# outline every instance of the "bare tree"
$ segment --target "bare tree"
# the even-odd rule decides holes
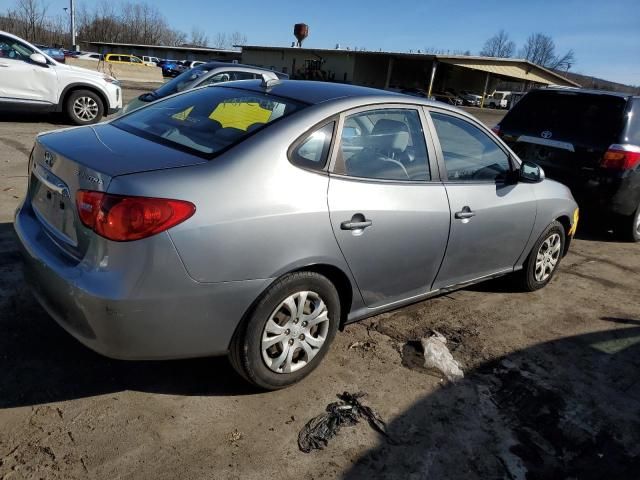
[[[509,39],[508,35],[504,30],[500,30],[497,34],[488,39],[485,43],[483,48],[480,52],[481,56],[493,57],[508,58],[513,57],[515,50],[515,43]]]
[[[236,31],[231,34],[230,35],[229,46],[230,48],[234,48],[237,46],[245,45],[247,42],[247,35],[241,33],[241,32]]]
[[[523,58],[541,66],[552,69],[569,69],[575,60],[574,54],[573,50],[569,50],[562,56],[557,55],[555,51],[555,44],[553,40],[550,36],[540,33],[536,33],[530,35],[520,53]]]
[[[184,32],[170,28],[167,20],[154,2],[125,0],[99,0],[94,3],[79,3],[76,9],[76,28],[79,40],[177,46],[185,44],[188,38]],[[14,33],[33,42],[51,45],[70,45],[70,27],[68,15],[47,16],[46,0],[14,0],[14,7],[0,14],[0,29]],[[215,37],[215,47],[226,48],[246,43],[248,37],[238,31],[231,34],[221,33]],[[202,29],[194,26],[190,39],[191,43],[200,46],[208,46],[208,37]]]
[[[39,35],[43,29],[45,21],[47,9],[45,5],[39,0],[18,0],[16,3],[16,7],[14,13],[21,27],[21,34],[28,40],[37,41]]]
[[[194,26],[192,29],[190,43],[196,46],[204,47],[208,46],[208,37],[203,30],[199,28]]]
[[[225,33],[217,33],[212,45],[215,48],[222,49],[227,48],[229,41],[228,43],[227,34]]]

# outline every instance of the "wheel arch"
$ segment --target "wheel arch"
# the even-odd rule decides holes
[[[87,90],[92,92],[99,96],[103,104],[105,114],[111,107],[107,95],[103,92],[97,87],[93,85],[85,83],[73,83],[66,86],[61,93],[59,102],[56,111],[59,112],[63,112],[68,98],[74,91],[83,90]]]
[[[340,302],[341,316],[338,329],[343,330],[353,303],[353,287],[351,281],[346,273],[340,267],[326,263],[311,263],[306,265],[297,267],[282,273],[272,279],[256,297],[249,307],[245,310],[230,339],[229,345],[238,334],[239,334],[246,324],[248,319],[256,307],[260,300],[271,287],[275,283],[283,277],[292,273],[309,271],[317,273],[326,277],[335,287],[338,293]]]
[[[571,227],[571,221],[568,215],[562,215],[554,219],[558,222],[563,226],[565,234],[565,242],[563,252],[563,258],[568,252],[569,248],[572,238],[569,234]]]

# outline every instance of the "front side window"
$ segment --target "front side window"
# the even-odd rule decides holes
[[[431,112],[431,116],[440,142],[448,179],[452,181],[495,181],[501,179],[505,179],[511,168],[508,156],[489,136],[476,126],[462,119],[448,115]]]
[[[291,159],[294,164],[304,167],[320,170],[325,166],[327,159],[332,138],[335,122],[330,123],[316,130],[303,139],[291,152]]]
[[[334,168],[334,173],[357,177],[377,179],[409,181],[430,180],[427,149],[422,124],[417,110],[390,108],[373,110],[351,115],[345,118]]]
[[[128,60],[132,63],[143,63],[141,59],[131,56],[133,57],[128,57]]]
[[[199,154],[213,155],[240,141],[259,128],[280,118],[285,117],[304,107],[304,104],[266,94],[234,88],[211,88],[193,90],[177,96],[158,101],[113,121],[111,125],[160,143]]]
[[[25,45],[11,38],[0,35],[0,58],[16,60],[28,61],[30,56],[34,51]]]

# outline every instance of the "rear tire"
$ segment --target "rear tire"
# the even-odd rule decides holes
[[[231,343],[229,357],[233,368],[248,381],[261,389],[274,390],[286,387],[301,380],[315,369],[327,352],[337,332],[341,316],[339,297],[335,287],[326,277],[314,272],[295,272],[284,276],[270,287],[237,330]]]
[[[69,94],[66,100],[65,106],[65,110],[71,122],[77,125],[88,125],[96,123],[100,121],[104,114],[104,105],[100,96],[93,92],[88,90],[77,90]]]
[[[640,205],[633,214],[622,218],[617,223],[616,227],[616,232],[621,239],[633,242],[640,242]]]
[[[518,274],[522,288],[526,291],[534,291],[542,288],[550,282],[558,268],[563,255],[565,243],[565,233],[563,225],[557,221],[553,221],[545,230],[534,245],[522,269]]]

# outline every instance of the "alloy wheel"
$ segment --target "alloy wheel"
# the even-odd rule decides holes
[[[327,338],[330,324],[329,313],[325,303],[318,294],[312,291],[299,291],[289,296],[277,306],[270,316],[263,330],[261,344],[262,358],[269,369],[277,373],[291,373],[305,367],[321,350]]]
[[[551,276],[557,265],[560,258],[561,248],[562,243],[559,233],[553,233],[543,241],[537,253],[536,258],[534,277],[539,282],[544,282]]]
[[[89,121],[93,120],[97,117],[99,110],[98,104],[93,98],[86,96],[76,98],[73,104],[73,111],[76,117],[84,121]]]

